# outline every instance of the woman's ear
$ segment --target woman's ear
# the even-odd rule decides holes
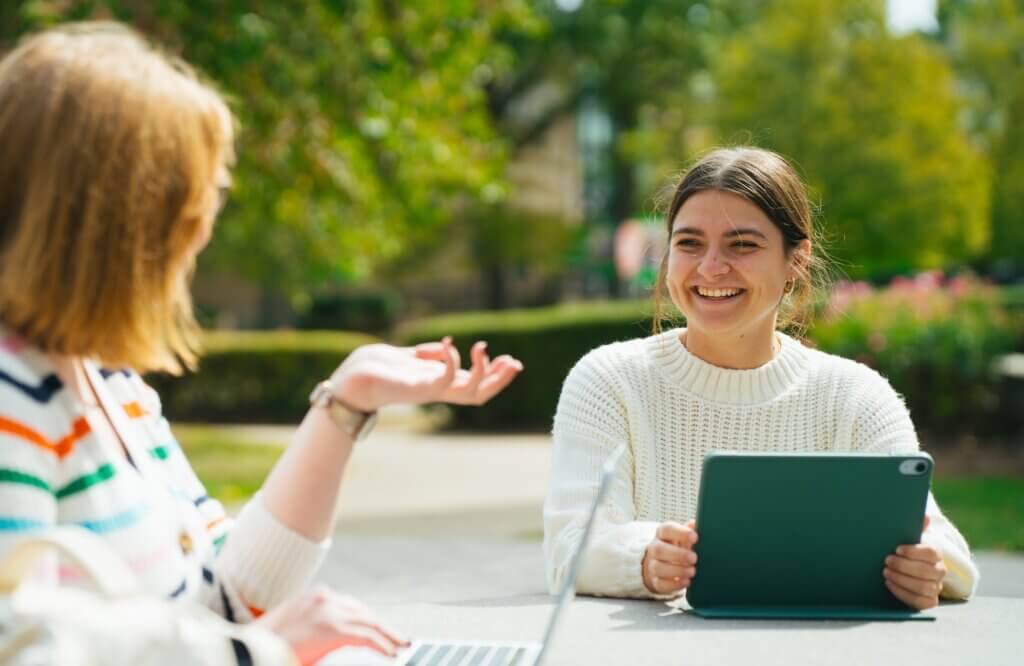
[[[791,256],[791,268],[798,274],[807,270],[811,263],[812,251],[812,242],[808,239],[804,239],[795,247]]]

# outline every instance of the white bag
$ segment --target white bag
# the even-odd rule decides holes
[[[254,663],[287,664],[294,662],[287,645],[271,633],[253,626],[231,624],[205,607],[188,601],[175,602],[141,594],[135,576],[98,536],[82,528],[61,526],[19,543],[0,566],[0,664],[16,666],[93,666],[121,664],[148,666],[237,664],[230,638],[244,638],[247,645],[255,648]],[[54,550],[80,569],[96,590],[43,585],[26,579],[44,555]]]

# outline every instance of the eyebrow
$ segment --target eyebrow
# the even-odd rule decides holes
[[[739,228],[728,231],[723,235],[727,237],[746,236],[755,236],[767,241],[768,239],[763,233],[756,229],[752,228]],[[693,227],[682,227],[673,230],[671,236],[673,237],[684,234],[693,235],[702,237],[706,235],[703,230]]]

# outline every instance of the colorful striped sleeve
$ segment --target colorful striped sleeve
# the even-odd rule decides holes
[[[62,505],[87,499],[91,492],[111,479],[115,469],[107,463],[79,471],[75,455],[85,450],[78,447],[91,432],[87,421],[69,411],[59,400],[63,385],[53,372],[36,372],[45,365],[45,357],[22,344],[13,349],[0,328],[0,559],[25,538],[62,522]],[[161,599],[159,605],[148,599],[112,602],[92,597],[74,597],[77,603],[49,609],[43,618],[58,633],[69,618],[92,637],[92,645],[122,645],[129,654],[171,650],[191,663],[227,666],[246,664],[263,665],[289,663],[293,660],[289,646],[279,637],[258,625],[245,627],[192,619],[198,616],[184,602]],[[180,629],[165,629],[142,634],[122,631],[126,620],[154,619],[159,614],[162,622],[179,624]],[[62,581],[56,556],[33,574],[47,584],[58,585]],[[78,523],[97,532],[129,518],[130,512]],[[141,417],[145,407],[125,407],[130,416],[135,408]]]
[[[132,378],[137,398],[149,415],[148,423],[154,440],[167,443],[167,464],[175,482],[197,507],[214,547],[209,560],[204,563],[204,586],[200,595],[202,600],[221,615],[239,622],[248,622],[287,598],[294,596],[307,586],[319,568],[330,545],[330,539],[315,543],[283,525],[265,509],[258,494],[246,505],[235,520],[230,519],[219,501],[209,496],[174,438],[167,420],[163,417],[156,394],[136,375]]]
[[[61,426],[48,426],[45,417],[48,406],[62,386],[55,374],[38,379],[18,372],[3,364],[0,368],[0,558],[26,536],[56,524],[58,512],[58,493],[63,490],[58,477],[60,460],[68,455],[89,428],[84,420]]]

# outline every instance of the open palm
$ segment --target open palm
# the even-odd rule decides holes
[[[460,355],[448,337],[441,341],[421,344],[414,347],[399,347],[383,344],[368,345],[355,350],[336,371],[332,379],[340,399],[358,409],[372,411],[389,404],[443,402],[455,404],[483,405],[506,387],[523,368],[521,362],[506,354],[491,360],[487,355],[485,342],[476,342],[471,349],[471,368],[461,369]]]

